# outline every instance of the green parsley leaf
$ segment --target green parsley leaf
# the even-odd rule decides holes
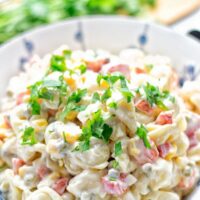
[[[103,141],[107,143],[109,140],[113,130],[109,125],[105,123],[103,119],[101,114],[101,110],[98,110],[98,111],[92,114],[92,119],[87,121],[86,125],[82,128],[82,133],[79,139],[82,143],[80,143],[78,147],[74,149],[80,149],[80,145],[83,146],[85,147],[83,149],[81,146],[82,150],[88,150],[88,145],[90,145],[89,141],[92,136],[103,140]]]
[[[144,86],[143,87],[147,101],[149,102],[152,107],[154,103],[155,104],[160,108],[164,110],[168,110],[168,108],[164,105],[163,100],[170,97],[170,95],[168,91],[161,92],[158,87],[155,86],[148,83]],[[139,88],[138,93],[140,93],[140,89]]]
[[[78,104],[81,100],[86,94],[87,93],[87,89],[81,89],[83,90],[78,89],[77,91],[72,93],[68,98],[66,104],[66,105],[61,113],[60,112],[59,119],[63,121],[65,118],[71,111],[75,111],[79,112],[85,110],[87,106],[85,105],[78,105],[77,102]]]
[[[115,169],[119,169],[119,162],[118,162],[115,160],[113,160],[112,163],[112,167]]]
[[[115,143],[114,149],[115,155],[116,157],[121,155],[122,153],[122,148],[121,141],[119,141]]]
[[[145,127],[144,125],[139,126],[141,127],[137,127],[136,134],[137,135],[138,135],[140,139],[142,139],[144,144],[146,148],[151,148],[150,142],[148,140],[147,135],[148,131]]]
[[[53,71],[58,71],[63,72],[67,70],[65,61],[65,57],[64,56],[56,55],[52,55],[50,62],[50,69]]]
[[[86,65],[82,64],[76,68],[80,70],[81,74],[84,74],[85,73],[87,69]]]
[[[37,100],[33,99],[31,100],[30,100],[29,104],[31,108],[32,112],[32,115],[39,115],[40,113],[41,107]]]
[[[122,95],[126,98],[128,103],[130,103],[133,97],[133,95],[131,91],[125,88],[121,89],[121,91]]]
[[[77,91],[73,92],[71,96],[69,96],[67,103],[68,101],[68,103],[73,101],[73,102],[77,103],[81,101],[82,98],[86,95],[87,91],[87,89],[78,89]]]
[[[45,87],[43,87],[39,90],[38,95],[38,97],[44,99],[51,100],[51,102],[54,98],[54,96],[53,92]]]
[[[104,124],[103,126],[102,139],[107,143],[109,140],[111,136],[113,131],[112,126],[111,128],[108,124]]]
[[[94,103],[98,101],[100,101],[100,96],[96,91],[93,95],[92,99],[92,103]]]
[[[67,92],[67,86],[62,75],[61,77],[60,75],[59,80],[50,80],[46,79],[39,81],[32,85],[27,88],[29,88],[31,93],[30,98],[29,104],[32,110],[32,114],[35,115],[41,114],[40,113],[41,107],[39,103],[38,102],[39,99],[53,100],[56,91],[60,94],[60,98],[61,96],[65,96]]]
[[[108,82],[111,88],[115,82],[116,83],[119,79],[120,82],[121,88],[120,92],[121,90],[122,95],[126,98],[128,103],[130,103],[133,97],[133,95],[131,91],[129,89],[127,85],[127,81],[125,77],[124,76],[120,74],[106,75],[99,74],[97,77],[97,82],[99,85],[102,79]],[[109,95],[111,95],[110,90],[110,88],[108,88],[106,92],[107,93],[104,93],[106,97],[105,100],[109,98]]]
[[[63,50],[63,54],[66,58],[70,58],[72,53],[72,51],[68,49],[67,50]]]
[[[104,102],[111,97],[112,93],[110,88],[106,89],[101,98],[101,101]]]
[[[103,75],[102,74],[98,74],[97,78],[97,82],[99,86],[101,81],[101,80],[103,77]]]
[[[104,121],[101,115],[101,110],[98,111],[94,113],[93,112],[93,116],[92,118],[89,122],[90,129],[92,134],[91,135],[100,139],[105,140],[103,141],[108,142],[110,137],[112,133],[112,128],[108,125],[105,123],[104,122]]]
[[[115,109],[116,111],[117,107],[117,103],[115,102],[111,102],[111,104],[110,102],[108,106],[111,108]]]
[[[75,147],[73,151],[78,151],[82,152],[86,151],[90,149],[90,141],[89,140],[85,140],[87,141],[80,142],[78,146]]]
[[[60,114],[59,119],[63,121],[64,121],[65,117],[72,111],[75,111],[80,112],[86,109],[87,106],[85,105],[78,105],[74,102],[69,102],[64,108],[63,110]]]
[[[20,144],[25,145],[29,144],[27,145],[33,145],[37,143],[35,136],[35,130],[31,127],[27,127],[24,131],[24,132],[22,136],[22,143]]]

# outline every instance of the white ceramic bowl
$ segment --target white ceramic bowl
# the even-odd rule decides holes
[[[173,65],[181,74],[182,79],[179,81],[182,82],[184,78],[195,79],[196,74],[200,72],[200,44],[185,36],[180,35],[167,28],[154,24],[136,20],[130,17],[106,16],[107,17],[100,16],[92,17],[78,18],[38,28],[17,37],[4,45],[0,49],[0,78],[1,82],[0,87],[0,95],[2,95],[10,77],[18,71],[23,69],[23,65],[32,55],[36,53],[42,56],[43,55],[59,47],[60,45],[65,44],[69,45],[73,49],[93,49],[102,48],[113,52],[117,52],[124,48],[131,47],[135,47],[140,48],[147,52],[162,54],[170,57],[173,63]],[[193,193],[196,196],[189,199],[195,200],[200,199],[200,191]]]

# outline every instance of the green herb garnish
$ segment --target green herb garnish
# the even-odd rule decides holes
[[[119,162],[115,160],[113,160],[112,163],[112,167],[115,169],[119,169]]]
[[[98,101],[100,101],[100,95],[96,92],[95,92],[92,97],[92,103],[94,103]]]
[[[22,143],[20,144],[25,145],[33,145],[37,143],[35,136],[35,130],[31,127],[27,127],[24,131],[23,135],[22,136]]]
[[[163,104],[164,99],[169,98],[173,101],[173,99],[171,95],[170,95],[168,91],[165,91],[161,92],[158,87],[155,86],[150,84],[151,83],[148,83],[142,87],[145,93],[145,97],[151,106],[156,105],[160,108],[164,110],[168,110],[168,109],[164,103]],[[139,93],[141,88],[138,88],[136,92]]]
[[[66,58],[70,58],[72,53],[72,51],[68,49],[64,49],[66,50],[63,50],[63,54]]]
[[[81,141],[77,147],[76,146],[75,150],[87,151],[90,147],[90,139],[92,136],[103,140],[103,141],[107,143],[109,140],[113,130],[109,125],[105,123],[101,114],[101,110],[100,110],[92,114],[92,119],[87,121],[86,125],[82,128],[82,133],[80,137],[80,141]]]
[[[55,92],[58,92],[60,96],[61,97],[66,95],[67,91],[67,86],[65,82],[64,81],[62,75],[61,77],[60,75],[59,80],[44,80],[46,79],[37,82],[27,88],[31,90],[30,91],[31,93],[29,103],[33,115],[37,115],[40,114],[41,106],[39,102],[40,99],[44,99],[48,100],[53,101],[54,99]]]
[[[112,94],[111,89],[109,88],[107,89],[106,89],[101,98],[102,103],[103,102],[107,102],[105,101],[110,98]]]
[[[68,114],[72,111],[76,111],[79,112],[85,110],[87,106],[85,105],[80,105],[78,104],[81,100],[86,94],[87,93],[87,89],[78,89],[78,90],[74,92],[69,96],[67,100],[66,105],[61,113],[60,112],[59,119],[63,121]]]
[[[58,71],[63,72],[67,70],[66,64],[65,61],[65,57],[60,55],[52,55],[50,62],[50,69],[53,71]]]
[[[122,148],[121,141],[117,141],[119,142],[116,142],[114,148],[114,152],[116,157],[121,155],[122,153]]]
[[[82,64],[76,68],[80,70],[81,74],[84,74],[85,73],[87,69],[86,65]]]
[[[128,103],[130,103],[133,97],[133,95],[131,91],[129,89],[127,85],[127,81],[125,77],[123,75],[119,74],[105,75],[99,74],[97,78],[97,82],[99,85],[102,79],[108,82],[108,83],[111,89],[113,87],[113,83],[114,84],[118,81],[120,81],[120,85],[121,87],[120,91],[125,98],[126,98]]]
[[[145,127],[144,125],[139,126],[141,127],[137,127],[136,134],[137,135],[138,135],[140,139],[142,139],[145,146],[145,147],[150,148],[151,148],[150,142],[148,140],[147,135],[148,131]]]
[[[115,102],[111,102],[111,104],[110,102],[108,106],[111,108],[115,109],[116,111],[117,107],[117,103]]]

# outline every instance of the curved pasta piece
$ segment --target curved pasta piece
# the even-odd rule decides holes
[[[12,159],[13,157],[17,157],[17,140],[14,136],[13,138],[11,138],[5,141],[2,145],[0,149],[0,154],[3,161],[6,162],[7,165],[11,167],[12,165]]]
[[[78,169],[103,169],[108,165],[108,161],[110,153],[110,151],[108,145],[103,142],[102,140],[92,137],[91,141],[90,142],[90,149],[86,151],[82,152],[72,151],[71,150],[67,151],[67,156],[64,158],[65,166],[68,170],[73,169],[71,170]]]
[[[178,196],[179,195],[173,192],[161,191],[156,191],[154,192],[153,192],[143,198],[143,200],[180,200],[180,197]]]
[[[124,125],[126,125],[128,127],[129,131],[129,135],[132,136],[133,136],[136,130],[135,112],[135,107],[134,109],[133,103],[128,103],[124,101],[120,101],[119,103],[118,101],[118,106],[116,110],[114,109],[111,110],[112,113],[116,115],[116,117],[118,117],[120,121],[124,123]]]
[[[57,160],[65,157],[67,148],[69,148],[70,145],[68,144],[76,142],[77,141],[81,133],[81,130],[79,126],[74,123],[70,122],[67,122],[65,125],[63,122],[57,121],[52,123],[46,128],[45,134],[46,150],[52,158]]]
[[[52,189],[48,187],[43,187],[39,189],[29,195],[26,199],[27,200],[63,200],[63,198],[56,192]]]
[[[103,173],[102,171],[90,170],[85,170],[70,180],[70,181],[68,185],[67,190],[71,193],[77,198],[82,198],[82,195],[90,195],[90,197],[103,199],[106,198],[106,194],[103,190],[101,179],[103,175]]]
[[[200,144],[198,144],[198,145],[189,150],[188,149],[188,154],[187,154],[190,159],[195,162],[199,163],[200,161]]]
[[[10,115],[10,122],[13,129],[16,134],[22,130],[27,126],[27,127],[31,125],[30,124],[28,120],[30,118],[30,114],[28,110],[28,104],[22,103],[24,104],[21,104],[13,109]]]
[[[156,162],[151,164],[151,163],[144,164],[142,167],[142,170],[144,173],[148,178],[148,184],[152,191],[157,191],[161,189],[172,188],[177,184],[178,180],[178,172],[175,168],[172,161],[167,161],[163,159],[159,158]]]
[[[33,146],[25,145],[21,145],[19,142],[17,145],[17,153],[18,157],[22,158],[25,161],[32,161],[37,158],[40,157],[45,157],[47,153],[46,152],[46,146],[44,144],[40,143],[35,144],[33,148]]]
[[[22,192],[19,187],[17,187],[14,181],[14,176],[13,172],[9,169],[7,169],[4,173],[0,175],[0,191],[2,192],[4,199],[15,200],[21,200],[22,198]]]
[[[119,156],[115,156],[114,152],[113,155],[112,155],[118,163],[119,165],[120,171],[124,173],[130,173],[134,171],[137,167],[136,163],[132,161],[132,158],[131,160],[129,153],[128,155],[128,150],[129,138],[125,137],[126,138],[120,138],[121,143],[122,147],[122,152]]]
[[[164,143],[169,140],[171,141],[178,140],[179,136],[180,138],[180,133],[184,131],[186,128],[186,121],[184,117],[179,115],[175,120],[173,124],[159,125],[155,125],[151,124],[147,125],[147,129],[149,129],[150,130],[148,134],[150,138],[154,140],[157,145],[160,145]]]

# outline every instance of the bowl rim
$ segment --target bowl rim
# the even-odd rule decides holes
[[[88,22],[96,20],[104,20],[117,21],[122,22],[122,21],[138,23],[138,24],[143,25],[147,24],[160,30],[169,34],[175,35],[180,37],[195,46],[200,47],[198,41],[193,38],[186,35],[181,34],[177,32],[173,29],[169,27],[163,25],[152,21],[141,19],[136,18],[132,16],[116,15],[87,15],[85,16],[81,16],[73,17],[53,23],[49,24],[44,24],[33,28],[29,30],[17,35],[0,45],[0,52],[1,54],[4,50],[4,49],[8,48],[24,38],[28,37],[28,36],[36,34],[43,31],[61,26],[64,26],[71,23],[76,23],[81,21]]]

